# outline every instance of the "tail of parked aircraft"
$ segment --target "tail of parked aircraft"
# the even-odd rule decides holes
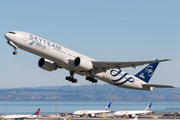
[[[40,111],[40,107],[34,114],[31,115],[39,115]]]
[[[109,102],[107,106],[106,106],[104,110],[109,111],[110,110],[111,102]]]
[[[145,110],[146,111],[150,111],[152,103],[153,102],[149,103]]]
[[[143,69],[136,74],[135,75],[136,77],[142,80],[147,83],[148,83],[153,74],[159,63],[160,62],[156,63],[152,63],[143,68]]]

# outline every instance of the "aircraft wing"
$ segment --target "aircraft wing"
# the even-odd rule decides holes
[[[161,88],[176,88],[173,86],[165,85],[161,85],[151,84],[142,84],[143,87],[148,87]]]
[[[166,61],[172,61],[169,59],[162,59],[164,60],[159,60],[147,61],[143,61],[129,62],[106,62],[96,61],[92,61],[94,67],[99,69],[99,70],[103,72],[104,71],[111,69],[118,69],[122,68],[131,67],[136,68],[136,66],[138,66],[146,64],[161,62]]]

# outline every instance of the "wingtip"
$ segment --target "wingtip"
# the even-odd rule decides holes
[[[160,59],[155,59],[155,61],[172,61],[172,59],[164,59],[158,60]]]
[[[164,59],[164,61],[172,61],[172,59]]]

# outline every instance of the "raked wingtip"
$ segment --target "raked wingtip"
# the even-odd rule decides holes
[[[172,59],[163,59],[166,61],[172,61]]]

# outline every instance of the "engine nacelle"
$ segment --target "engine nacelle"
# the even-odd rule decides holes
[[[74,61],[74,66],[78,68],[79,70],[88,71],[92,69],[93,69],[93,65],[91,61],[86,59],[82,57],[76,57]]]
[[[129,118],[136,117],[136,114],[129,114],[128,116]]]
[[[38,64],[39,67],[43,69],[48,71],[52,71],[57,69],[56,64],[55,66],[54,62],[44,58],[40,58]]]

